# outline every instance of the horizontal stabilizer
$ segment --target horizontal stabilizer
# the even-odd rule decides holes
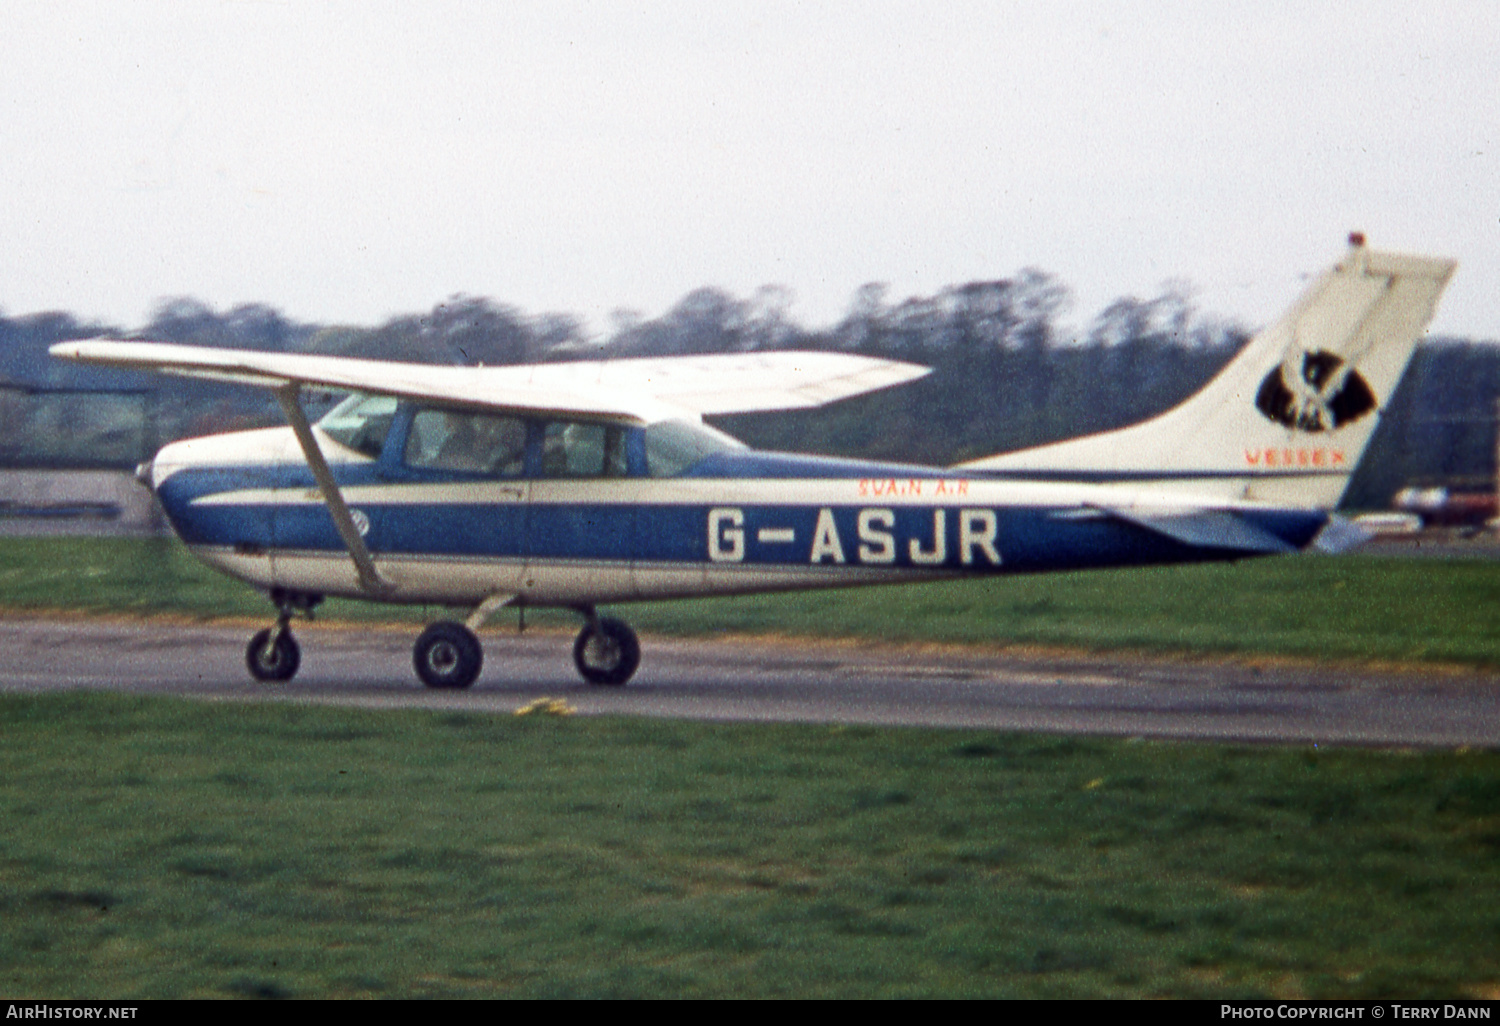
[[[1136,508],[1108,508],[1101,511],[1108,515],[1156,532],[1193,547],[1240,551],[1250,554],[1282,554],[1296,551],[1295,547],[1284,540],[1252,524],[1229,510],[1144,511]]]
[[[1364,544],[1374,537],[1374,533],[1361,525],[1338,515],[1332,515],[1326,524],[1313,541],[1311,548],[1321,553],[1332,554],[1347,552]]]

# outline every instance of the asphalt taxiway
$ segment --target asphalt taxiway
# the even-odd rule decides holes
[[[0,622],[0,692],[35,692],[83,688],[228,701],[291,701],[376,708],[427,708],[509,713],[539,698],[561,698],[583,715],[620,714],[730,721],[837,722],[1234,741],[1443,747],[1500,745],[1500,674],[1440,669],[1390,670],[1263,660],[1218,661],[811,642],[644,639],[642,668],[627,687],[591,687],[577,677],[570,660],[572,637],[557,633],[485,633],[485,670],[474,688],[458,692],[425,690],[412,674],[410,646],[417,628],[314,625],[300,630],[303,668],[293,683],[272,686],[251,682],[242,661],[250,628],[243,625],[73,619],[10,619]]]

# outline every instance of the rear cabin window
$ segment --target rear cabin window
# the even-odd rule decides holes
[[[648,473],[652,477],[670,477],[682,474],[707,457],[716,453],[745,449],[744,444],[724,433],[700,423],[676,420],[656,422],[647,427],[645,433],[645,447]]]
[[[403,456],[406,466],[419,469],[455,471],[490,476],[519,477],[525,470],[527,427],[525,420],[511,416],[476,414],[456,411],[420,410],[413,417]]]
[[[340,444],[345,446],[373,459],[379,458],[396,412],[398,400],[391,396],[371,396],[355,393],[340,403],[320,420],[317,425],[322,432]]]

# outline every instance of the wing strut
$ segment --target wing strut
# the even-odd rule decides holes
[[[361,585],[366,591],[379,595],[389,591],[392,585],[380,576],[369,551],[338,488],[299,402],[300,384],[289,383],[275,388],[275,395],[297,439],[338,532],[353,562]]]

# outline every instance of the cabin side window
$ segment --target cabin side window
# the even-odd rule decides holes
[[[415,469],[452,471],[490,476],[519,477],[525,469],[527,426],[524,420],[512,416],[479,414],[423,408],[414,413],[402,457],[407,466]]]
[[[577,422],[551,422],[545,425],[543,440],[542,473],[544,477],[565,478],[622,477],[627,475],[626,429],[620,425]]]
[[[320,419],[317,426],[326,435],[338,443],[373,459],[379,458],[397,410],[398,400],[392,396],[371,396],[355,392]]]

